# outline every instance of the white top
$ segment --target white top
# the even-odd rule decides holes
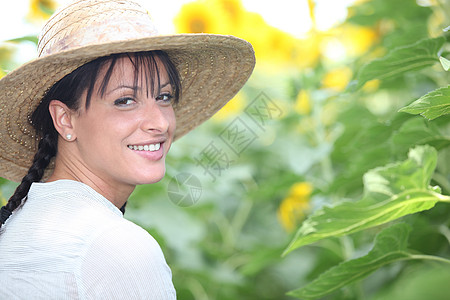
[[[27,200],[23,206],[15,211],[0,230],[0,299],[176,299],[176,294],[172,282],[171,271],[166,262],[160,247],[153,237],[140,227],[125,219],[119,209],[109,201],[84,183],[68,180],[61,180],[48,183],[33,183],[29,192]]]

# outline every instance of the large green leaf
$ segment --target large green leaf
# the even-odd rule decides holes
[[[439,131],[439,127],[433,122],[429,122],[420,117],[414,117],[402,123],[404,124],[396,131],[392,134],[391,139],[394,154],[406,154],[409,149],[416,145],[422,145],[427,144],[433,147],[438,151],[446,147],[450,146],[450,136],[446,136]]]
[[[386,285],[381,289],[379,291],[376,296],[369,299],[373,300],[384,300],[388,299],[403,300],[422,300],[426,299],[433,300],[449,300],[450,290],[450,265],[445,264],[410,264],[407,269],[397,275],[395,279],[395,284]]]
[[[372,273],[381,267],[393,262],[410,258],[412,255],[406,251],[407,243],[410,230],[410,226],[404,223],[398,223],[380,232],[375,239],[374,245],[371,251],[366,255],[362,257],[344,262],[336,266],[331,268],[306,286],[288,293],[291,296],[301,299],[316,299],[324,296],[344,286],[360,280]]]
[[[450,114],[450,85],[446,87],[442,87],[427,94],[423,96],[409,105],[401,109],[400,108],[400,112],[404,112],[412,114],[419,114],[429,120],[432,120],[444,115]]]
[[[397,48],[388,53],[386,56],[375,60],[362,67],[357,76],[357,81],[355,87],[357,89],[361,88],[366,82],[375,79],[384,80],[382,79],[392,78],[405,73],[413,71],[417,71],[433,65],[439,61],[438,53],[445,41],[445,37],[439,37],[435,38],[421,40],[411,45]]]
[[[333,207],[324,207],[318,210],[305,220],[292,241],[284,253],[285,254],[295,249],[322,239],[335,236],[342,236],[391,221],[406,215],[430,209],[439,201],[450,201],[450,197],[439,194],[435,189],[430,187],[429,183],[437,163],[437,151],[429,145],[423,145],[410,150],[407,160],[371,170],[364,175],[364,181],[365,193],[362,200],[355,202],[345,202]]]

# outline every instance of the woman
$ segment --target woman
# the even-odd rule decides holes
[[[164,176],[166,155],[172,142],[204,121],[221,108],[245,83],[254,68],[253,48],[247,42],[230,36],[200,34],[158,35],[147,12],[135,2],[120,0],[76,0],[57,11],[43,28],[38,47],[39,58],[17,69],[0,80],[0,142],[0,176],[21,183],[0,213],[0,295],[7,299],[175,299],[176,295],[171,278],[171,272],[157,243],[146,231],[123,218],[124,205],[136,185],[158,182]]]

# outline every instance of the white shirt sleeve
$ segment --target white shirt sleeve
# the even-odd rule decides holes
[[[166,262],[160,247],[153,237],[140,227],[130,222],[124,220],[123,224],[108,229],[95,239],[88,248],[80,267],[79,286],[83,299],[176,299],[176,293],[172,281],[171,271]]]

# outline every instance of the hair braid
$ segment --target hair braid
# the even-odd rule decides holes
[[[56,154],[57,145],[57,140],[55,136],[48,132],[39,142],[38,149],[34,157],[32,165],[29,169],[27,175],[25,175],[6,205],[1,209],[0,220],[0,229],[2,224],[4,224],[14,210],[21,205],[22,201],[25,201],[29,190],[33,182],[37,182],[41,180],[44,174],[44,172],[51,160]]]

